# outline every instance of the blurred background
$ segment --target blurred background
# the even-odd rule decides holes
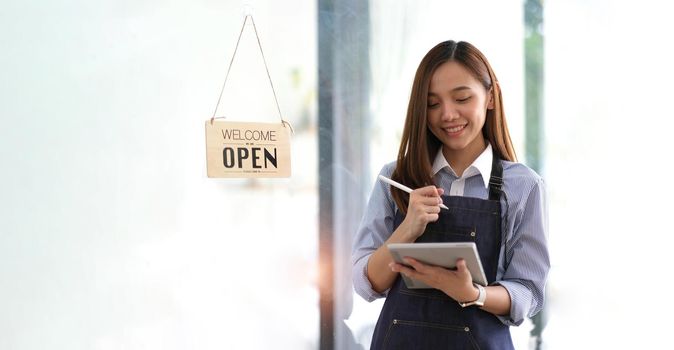
[[[0,349],[367,349],[382,301],[367,303],[352,292],[350,269],[351,240],[380,167],[396,157],[414,71],[423,55],[438,42],[450,39],[471,41],[489,58],[502,86],[507,117],[519,160],[540,172],[547,184],[550,218],[549,244],[552,260],[545,312],[511,330],[517,349],[622,348],[667,348],[672,305],[666,297],[673,286],[668,277],[672,247],[670,170],[665,156],[674,116],[669,106],[674,55],[669,43],[673,27],[669,2],[588,0],[370,1],[347,0],[165,1],[0,0],[0,301]],[[253,15],[284,119],[292,123],[292,177],[285,179],[210,179],[206,177],[204,121],[211,117],[246,13]],[[246,25],[217,114],[235,121],[280,122],[253,28]]]

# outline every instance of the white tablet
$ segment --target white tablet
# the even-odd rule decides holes
[[[483,270],[477,249],[474,242],[458,242],[454,243],[392,243],[387,245],[388,249],[396,262],[407,265],[401,260],[405,257],[411,257],[424,263],[449,268],[455,268],[457,259],[463,258],[472,276],[473,282],[485,286],[487,285],[487,280]],[[406,285],[409,289],[432,288],[422,282],[408,278],[402,275]]]

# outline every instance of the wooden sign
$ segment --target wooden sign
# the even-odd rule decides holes
[[[281,123],[268,123],[216,121],[207,120],[205,124],[206,130],[207,165],[207,177],[230,178],[286,177],[290,177],[290,145],[289,138],[290,128]]]

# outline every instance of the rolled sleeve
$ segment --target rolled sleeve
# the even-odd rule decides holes
[[[525,307],[530,304],[533,298],[533,296],[531,292],[523,283],[514,281],[500,281],[496,284],[502,285],[508,292],[511,300],[511,305],[510,314],[506,316],[497,315],[497,318],[504,324],[510,326],[519,326],[524,320],[527,315],[529,307]]]
[[[517,210],[512,237],[506,246],[506,269],[501,279],[495,283],[504,286],[510,295],[511,303],[511,308],[509,316],[499,316],[500,320],[507,325],[519,326],[526,317],[532,317],[542,309],[544,302],[544,290],[550,265],[550,261],[547,246],[547,211],[544,184],[540,178],[531,189],[527,198]]]
[[[364,214],[354,240],[352,252],[352,272],[353,284],[355,292],[369,302],[387,296],[387,291],[383,293],[379,293],[374,290],[367,276],[367,267],[370,256],[376,250],[389,238],[393,230],[393,221],[395,213],[395,205],[390,192],[390,187],[381,181],[377,181],[374,186]],[[380,174],[389,177],[395,167],[395,163],[389,163],[381,169]]]
[[[373,288],[367,276],[367,267],[369,259],[371,254],[365,256],[356,262],[353,266],[353,279],[354,289],[358,295],[359,295],[367,301],[371,302],[377,299],[386,297],[388,290],[383,293],[377,293]]]

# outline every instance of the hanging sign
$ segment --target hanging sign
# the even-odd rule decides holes
[[[253,19],[251,15],[246,15],[232,58],[230,62],[222,89],[212,118],[205,123],[206,137],[207,175],[211,178],[216,177],[225,178],[290,177],[290,139],[289,135],[292,129],[289,123],[283,119],[271,78]],[[244,122],[222,121],[223,117],[216,117],[217,112],[240,40],[248,18],[251,20],[272,90],[281,121],[277,123]]]
[[[212,123],[206,120],[207,166],[208,177],[290,177],[290,151],[289,128],[280,123],[230,122],[217,120]]]

